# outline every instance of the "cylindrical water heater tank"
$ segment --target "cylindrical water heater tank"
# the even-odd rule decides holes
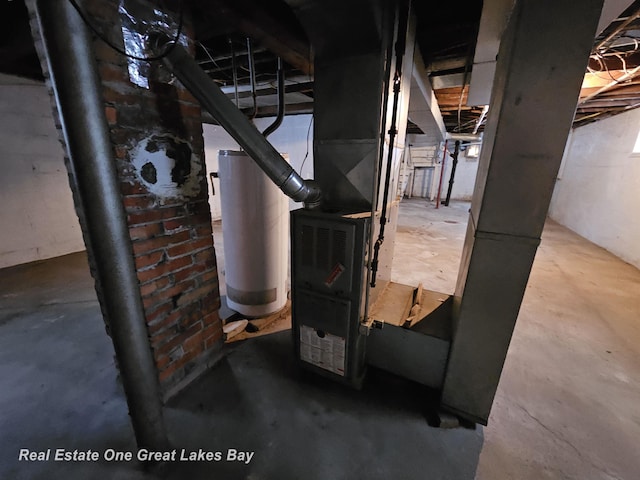
[[[289,200],[246,153],[242,151],[220,150],[219,155],[219,169],[227,299],[227,306],[247,317],[261,317],[277,311],[285,306],[287,299]]]

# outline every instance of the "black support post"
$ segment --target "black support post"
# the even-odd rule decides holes
[[[448,188],[446,197],[443,203],[445,206],[449,206],[453,186],[454,182],[460,148],[460,141],[456,139],[454,151],[452,155],[452,168],[450,176]]]

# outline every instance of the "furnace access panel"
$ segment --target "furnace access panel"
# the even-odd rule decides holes
[[[303,367],[334,379],[357,387],[361,385],[365,370],[366,336],[359,334],[359,326],[363,313],[366,288],[365,250],[368,214],[344,215],[300,210],[291,213],[292,263],[292,321],[296,356]]]

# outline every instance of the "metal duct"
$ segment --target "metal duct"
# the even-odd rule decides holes
[[[551,2],[517,1],[502,39],[488,118],[453,305],[454,333],[443,387],[442,402],[446,409],[463,417],[483,424],[487,422],[548,210],[557,174],[573,119],[576,105],[602,7],[602,0],[583,0],[578,7],[574,0],[558,0]],[[555,19],[573,18],[570,26]]]
[[[385,82],[387,59],[394,52],[389,50],[394,32],[394,4],[381,0],[326,0],[319,2],[313,0],[289,1],[294,12],[305,29],[314,51],[314,176],[323,191],[324,203],[330,208],[342,211],[370,211],[375,200],[374,195],[380,151],[383,102],[387,94]],[[397,129],[402,133],[402,121]]]
[[[85,218],[84,227],[85,241],[89,242],[94,256],[99,283],[102,287],[104,305],[117,358],[138,447],[159,450],[167,449],[168,442],[165,430],[156,369],[151,352],[127,223],[121,197],[101,94],[101,89],[92,48],[93,41],[79,14],[68,0],[35,0],[27,4],[35,18],[34,27],[42,40],[42,56],[46,55],[46,68],[54,94],[70,159],[70,167]]]
[[[182,46],[176,45],[163,60],[165,64],[200,103],[237,142],[251,157],[277,186],[289,197],[298,202],[304,202],[306,206],[313,207],[320,203],[321,191],[312,181],[302,179],[299,175],[234,104],[226,96],[210,77],[201,69],[197,63]],[[168,43],[174,40],[167,37],[160,37],[157,43],[157,51],[163,51]]]
[[[483,137],[483,133],[475,134],[471,134],[451,133],[447,132],[445,138],[447,140],[461,141],[476,142],[482,142]]]

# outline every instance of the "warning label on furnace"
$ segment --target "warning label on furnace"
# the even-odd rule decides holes
[[[301,325],[300,330],[300,354],[301,360],[332,372],[341,376],[345,376],[345,353],[346,347],[345,338],[329,334],[325,332],[319,331],[305,325]]]

